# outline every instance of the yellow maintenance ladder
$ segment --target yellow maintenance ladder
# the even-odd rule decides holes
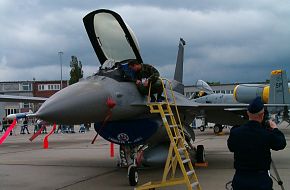
[[[150,87],[149,91],[148,100],[148,104],[151,113],[159,113],[162,119],[164,126],[165,127],[170,140],[170,145],[167,159],[164,170],[163,175],[162,181],[158,182],[149,182],[134,189],[143,190],[152,189],[169,186],[173,186],[178,185],[185,184],[188,190],[196,189],[201,190],[201,186],[200,185],[187,150],[185,146],[185,138],[182,124],[181,123],[179,114],[172,86],[169,80],[165,79],[161,79],[162,82],[163,92],[165,99],[163,102],[150,102]],[[170,102],[165,87],[165,82],[169,85],[171,94],[171,100]],[[176,177],[176,172],[178,165],[182,173],[183,177]],[[175,116],[174,114],[170,106],[175,107]]]

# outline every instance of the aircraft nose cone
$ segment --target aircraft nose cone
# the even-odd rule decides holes
[[[101,121],[105,116],[108,106],[106,105],[109,94],[104,87],[98,81],[86,80],[67,87],[58,92],[49,98],[39,109],[36,114],[40,119],[53,123],[64,124],[76,124],[87,123],[97,121]]]

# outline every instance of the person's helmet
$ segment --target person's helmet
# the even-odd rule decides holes
[[[205,95],[205,92],[203,91],[199,91],[198,96],[201,97]]]

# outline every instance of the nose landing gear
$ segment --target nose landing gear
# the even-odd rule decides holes
[[[138,172],[137,167],[134,163],[128,167],[128,172],[129,182],[130,186],[136,186],[138,184],[138,180],[139,176],[138,178]]]

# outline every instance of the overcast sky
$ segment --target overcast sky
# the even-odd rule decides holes
[[[73,54],[82,62],[85,76],[89,76],[98,70],[99,62],[90,43],[83,24],[82,18],[91,11],[102,8],[114,10],[119,13],[127,24],[131,26],[139,42],[142,57],[144,62],[154,65],[158,68],[162,76],[172,79],[176,60],[179,38],[182,37],[187,43],[185,47],[184,74],[184,84],[189,85],[194,84],[199,78],[208,81],[235,82],[247,82],[264,81],[269,78],[270,72],[275,69],[284,69],[290,74],[290,0],[215,0],[211,1],[207,0],[159,1],[135,0],[128,1],[88,0],[84,1],[76,0],[0,0],[0,81],[29,80],[60,80],[60,59],[58,53],[60,51],[64,52],[62,57],[63,67],[63,79],[69,79],[69,63]]]

